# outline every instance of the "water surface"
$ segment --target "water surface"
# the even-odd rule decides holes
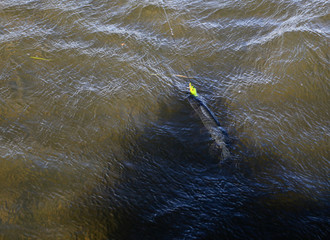
[[[209,0],[106,1],[96,0],[1,0],[0,7],[0,239],[326,239],[330,230],[329,139],[329,17],[327,0],[257,0],[245,1]],[[229,134],[232,161],[220,166],[211,155],[212,140],[186,99],[188,82],[193,84]]]

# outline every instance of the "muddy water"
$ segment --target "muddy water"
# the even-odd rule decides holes
[[[330,216],[329,155],[329,18],[327,1],[261,0],[243,1],[159,0],[155,1],[45,0],[0,0],[0,239],[325,239],[329,234]],[[196,86],[198,92],[230,135],[231,162],[219,166],[210,154],[212,139],[187,101],[187,86],[190,81]]]

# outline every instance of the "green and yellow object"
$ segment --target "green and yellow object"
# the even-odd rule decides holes
[[[31,56],[30,58],[32,59],[39,60],[47,61],[51,61],[51,59],[49,59],[38,57]]]
[[[189,83],[189,88],[190,92],[193,96],[197,97],[197,91],[195,87],[190,84],[192,83]]]

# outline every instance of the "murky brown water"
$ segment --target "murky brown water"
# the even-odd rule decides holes
[[[330,234],[329,135],[329,17],[327,1],[265,0],[240,1],[162,0],[149,1],[53,0],[0,0],[0,239],[325,239]],[[232,163],[219,167],[208,153],[213,141],[186,100],[188,82],[193,84],[229,134]]]

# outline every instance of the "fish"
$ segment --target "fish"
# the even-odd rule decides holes
[[[230,158],[230,152],[227,145],[228,139],[228,135],[224,128],[222,128],[219,122],[216,118],[213,113],[203,101],[198,97],[196,89],[190,83],[189,86],[190,91],[190,95],[188,96],[188,100],[191,106],[195,111],[197,113],[203,124],[208,131],[212,139],[213,139],[220,154],[220,160],[226,160]]]

